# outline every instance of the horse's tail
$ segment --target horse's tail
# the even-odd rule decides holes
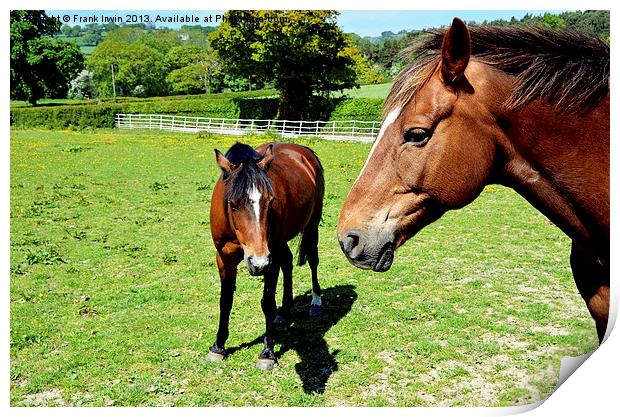
[[[313,215],[308,226],[312,228],[318,229],[318,227],[322,217],[323,199],[325,187],[323,169],[321,162],[314,152],[309,148],[308,148],[315,157],[318,163],[319,167],[316,178],[316,201]],[[315,247],[318,243],[318,230],[313,230],[310,237],[308,235],[305,229],[301,234],[300,243],[298,247],[298,266],[302,266],[306,263],[307,259],[308,250],[313,244]]]

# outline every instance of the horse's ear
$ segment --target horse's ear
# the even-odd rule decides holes
[[[235,169],[235,166],[217,149],[215,149],[216,162],[224,174],[224,175],[228,175],[229,173]]]
[[[460,19],[455,17],[450,28],[446,33],[442,42],[441,59],[441,73],[445,84],[452,84],[462,77],[470,59],[471,51],[471,43],[470,34],[464,22]]]
[[[270,144],[265,151],[262,157],[262,158],[257,164],[258,167],[263,170],[267,170],[269,166],[273,159],[273,146],[274,145]]]

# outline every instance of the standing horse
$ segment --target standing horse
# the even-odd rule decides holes
[[[261,369],[272,369],[277,360],[274,354],[274,321],[287,321],[293,301],[292,282],[293,256],[286,242],[301,234],[298,264],[303,265],[307,259],[312,273],[312,298],[310,316],[320,316],[322,312],[321,291],[317,278],[318,254],[318,226],[321,219],[324,188],[323,170],[318,158],[309,148],[294,144],[278,143],[263,144],[255,150],[247,145],[237,143],[230,148],[225,156],[215,149],[217,163],[223,172],[214,189],[211,202],[210,219],[212,237],[217,251],[216,259],[221,281],[220,310],[219,326],[216,339],[207,357],[213,361],[222,361],[225,356],[225,343],[228,337],[229,318],[235,289],[238,264],[244,259],[251,276],[264,275],[264,287],[261,305],[266,321],[266,331],[263,350],[256,365]],[[283,273],[283,295],[281,316],[276,317],[276,305],[275,294],[280,268]]]
[[[391,267],[395,250],[424,227],[449,210],[462,208],[476,198],[487,184],[496,183],[513,188],[572,239],[571,265],[576,284],[596,324],[599,341],[604,339],[609,313],[610,208],[609,117],[609,46],[600,40],[568,31],[482,27],[468,28],[456,17],[448,30],[434,33],[415,49],[417,59],[397,77],[385,104],[385,118],[365,165],[349,193],[339,218],[338,235],[342,249],[353,265],[384,272]]]

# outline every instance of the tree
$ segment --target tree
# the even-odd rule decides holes
[[[167,68],[172,71],[168,75],[166,79],[170,86],[173,94],[194,94],[202,92],[210,92],[212,83],[215,77],[221,75],[221,64],[215,55],[200,47],[191,45],[184,45],[171,48],[166,55],[164,60]]]
[[[209,38],[212,47],[222,61],[228,73],[254,81],[273,82],[280,95],[278,113],[279,119],[300,120],[308,107],[313,94],[323,95],[335,91],[356,86],[355,64],[352,58],[342,52],[350,44],[346,36],[336,25],[336,12],[325,10],[316,11],[230,11],[225,14],[225,20],[216,32],[212,33]]]
[[[541,21],[541,25],[554,29],[562,29],[566,26],[566,22],[561,17],[549,13],[545,13]]]
[[[100,95],[111,96],[113,92],[112,81],[112,65],[114,66],[116,90],[118,95],[130,95],[137,91],[142,95],[148,96],[163,95],[167,94],[166,73],[166,68],[162,54],[153,48],[135,43],[130,45],[124,42],[106,39],[95,48],[88,62],[88,66],[93,72],[96,85]],[[136,86],[143,86],[137,90]]]
[[[134,43],[148,46],[158,51],[164,56],[170,49],[181,44],[179,32],[166,29],[161,29],[150,33],[145,33],[136,40]]]
[[[11,99],[26,100],[35,106],[39,99],[46,97],[66,97],[69,83],[83,67],[85,59],[76,45],[56,39],[49,38],[62,26],[58,20],[48,16],[41,10],[12,10],[10,14],[11,25],[10,30],[11,52]]]
[[[71,80],[69,89],[68,93],[68,97],[74,99],[89,99],[95,97],[97,94],[93,78],[94,74],[90,71],[86,70],[82,70],[73,80]]]
[[[174,70],[182,68],[202,60],[208,55],[207,51],[197,46],[190,46],[177,46],[170,49],[165,57],[165,62],[169,69]]]
[[[351,45],[343,50],[343,54],[350,57],[354,61],[355,65],[356,79],[359,84],[376,84],[382,81],[381,74],[374,69],[367,57],[363,55],[357,47]]]

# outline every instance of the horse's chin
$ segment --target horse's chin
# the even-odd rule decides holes
[[[394,259],[394,250],[393,246],[388,246],[383,252],[378,260],[372,268],[373,271],[378,272],[384,272],[388,271],[391,267]]]
[[[370,256],[358,257],[352,258],[347,253],[347,258],[351,264],[360,269],[371,270],[375,272],[386,272],[391,268],[394,257],[394,245],[393,241],[388,241],[374,254]]]

